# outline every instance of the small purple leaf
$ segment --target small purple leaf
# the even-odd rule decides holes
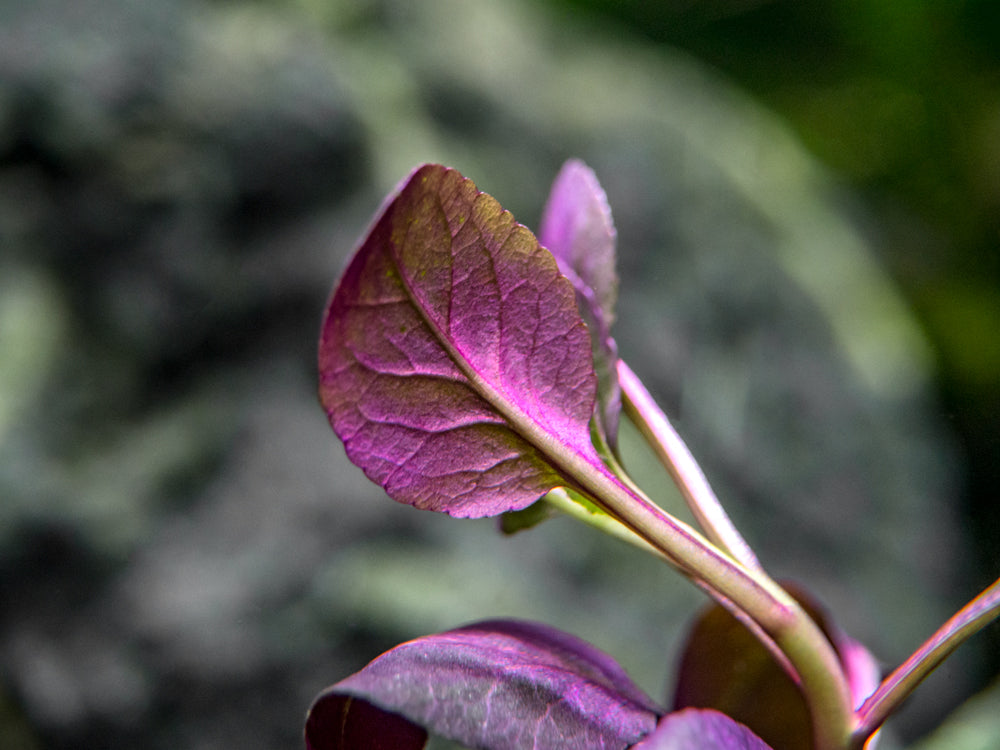
[[[615,445],[621,401],[616,369],[617,345],[610,332],[615,316],[618,286],[616,268],[616,234],[606,196],[593,171],[580,160],[569,160],[564,165],[554,183],[544,211],[539,234],[539,242],[551,251],[556,258],[561,272],[571,280],[576,291],[580,310],[590,329],[596,369],[599,380],[600,422],[610,445]]]
[[[665,716],[661,719],[656,729],[641,742],[634,746],[632,750],[773,750],[767,744],[746,727],[721,713],[710,709],[706,710],[688,709]]]
[[[513,621],[488,621],[407,642],[386,652],[358,672],[320,694],[309,713],[315,730],[309,735],[310,750],[329,747],[351,750],[362,745],[325,745],[324,727],[338,728],[336,717],[347,697],[361,700],[462,745],[489,750],[608,748],[625,749],[652,731],[662,710],[637,687],[613,659],[582,640],[542,624]]]
[[[871,696],[879,686],[881,678],[881,670],[872,653],[862,644],[846,635],[842,635],[834,642],[843,665],[854,708],[860,708],[867,698]]]
[[[606,196],[593,171],[580,160],[572,159],[565,163],[554,182],[544,211],[538,236],[540,242],[552,252],[563,271],[576,280],[576,289],[586,297],[588,306],[604,328],[603,333],[607,333],[614,321],[614,310],[617,299],[618,279],[615,268],[616,256],[616,234]]]
[[[385,208],[349,264],[326,310],[319,349],[320,397],[333,427],[344,443],[348,457],[397,501],[462,517],[482,517],[525,507],[567,480],[556,466],[568,454],[604,470],[588,433],[596,391],[589,336],[577,310],[572,286],[559,272],[554,257],[490,197],[457,172],[438,165],[426,165],[415,171]]]

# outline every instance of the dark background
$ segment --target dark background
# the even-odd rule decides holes
[[[805,582],[890,669],[952,612],[997,576],[1000,466],[1000,63],[1000,20],[992,2],[495,2],[112,0],[0,0],[0,747],[24,748],[299,746],[303,714],[314,694],[402,639],[497,615],[539,618],[585,637],[616,656],[653,695],[667,696],[675,645],[701,598],[662,566],[562,518],[506,540],[489,520],[460,522],[395,505],[347,463],[315,400],[315,343],[321,311],[332,284],[385,193],[419,161],[453,164],[532,227],[562,160],[582,156],[603,180],[618,226],[622,284],[616,333],[624,355],[675,419],[730,511],[773,573]],[[994,626],[957,653],[904,710],[887,742],[913,743],[998,675],[1000,643]],[[998,716],[995,690],[957,720],[965,735],[940,735],[920,747],[990,747]],[[647,453],[626,433],[630,470],[667,505],[677,501]]]

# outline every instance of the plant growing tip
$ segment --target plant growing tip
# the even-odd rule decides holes
[[[460,517],[502,516],[505,531],[529,527],[559,510],[661,557],[716,600],[719,609],[702,616],[684,653],[675,709],[668,712],[635,687],[613,659],[569,635],[540,624],[503,621],[481,623],[401,644],[319,695],[305,725],[307,748],[422,748],[429,731],[476,748],[712,748],[845,750],[865,743],[895,706],[949,651],[997,613],[996,585],[945,626],[941,634],[878,687],[874,661],[862,646],[842,635],[806,594],[792,594],[771,579],[726,514],[693,457],[632,370],[619,360],[611,329],[617,292],[614,226],[604,193],[589,167],[572,160],[560,171],[545,209],[539,239],[456,171],[437,165],[422,165],[389,198],[345,270],[324,315],[319,350],[320,400],[350,459],[399,502]],[[616,436],[623,403],[626,416],[636,424],[681,490],[705,536],[657,507],[629,478],[617,460]],[[770,706],[766,712],[744,709],[749,698]]]
[[[574,159],[567,162],[556,177],[542,216],[538,239],[539,243],[553,253],[561,273],[571,281],[577,296],[579,311],[590,330],[594,365],[599,383],[595,425],[611,448],[615,448],[621,404],[621,395],[616,365],[618,357],[617,345],[610,332],[614,322],[619,282],[616,270],[616,233],[606,196],[593,171],[582,162]]]

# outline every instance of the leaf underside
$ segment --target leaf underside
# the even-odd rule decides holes
[[[319,710],[311,710],[307,718],[305,732],[306,750],[423,750],[429,735],[425,729],[396,714],[385,711],[363,700],[346,695],[334,695],[327,698]]]
[[[580,639],[542,624],[504,620],[484,622],[401,644],[368,664],[365,668],[323,692],[310,710],[307,732],[310,750],[355,750],[369,745],[328,744],[327,731],[340,731],[344,701],[366,702],[435,734],[470,747],[507,750],[602,748],[624,750],[651,732],[662,710],[640,690],[614,660]],[[369,741],[381,741],[378,726],[368,727],[376,736]]]
[[[674,705],[675,710],[690,707],[715,709],[746,725],[776,750],[807,750],[812,747],[812,732],[809,711],[799,687],[758,640],[732,615],[720,605],[711,605],[697,620],[684,647],[678,671]]]
[[[415,171],[384,209],[349,264],[327,308],[322,328],[319,356],[321,402],[350,459],[397,501],[462,517],[482,517],[523,508],[566,480],[553,463],[570,451],[599,464],[588,433],[597,390],[589,336],[577,310],[572,285],[559,272],[554,257],[488,195],[452,169],[427,164]]]

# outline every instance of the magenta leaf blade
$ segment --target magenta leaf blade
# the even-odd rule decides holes
[[[496,750],[626,749],[652,731],[662,710],[637,687],[614,660],[588,643],[554,628],[535,623],[501,620],[480,623],[403,643],[369,663],[365,668],[323,692],[314,703],[308,719],[314,727],[336,727],[346,697],[366,702],[436,734],[469,747]],[[311,734],[306,726],[310,750],[320,750],[326,738],[320,730]],[[342,750],[354,750],[354,746],[344,745]]]
[[[616,266],[616,233],[606,196],[593,171],[579,160],[572,159],[566,162],[554,182],[543,215],[538,239],[556,258],[562,273],[570,279],[576,291],[580,310],[590,330],[595,363],[599,380],[600,423],[610,444],[615,445],[621,402],[616,365],[618,355],[616,343],[611,335],[611,327],[614,322],[618,288]]]
[[[634,746],[633,750],[773,750],[767,744],[753,733],[750,729],[719,712],[709,709],[703,710],[687,709],[664,716],[655,730],[641,742]]]
[[[463,517],[489,516],[525,507],[566,480],[555,466],[560,455],[572,453],[598,464],[588,431],[597,391],[588,334],[576,308],[572,286],[559,272],[554,258],[491,197],[452,169],[427,164],[414,172],[384,209],[349,264],[327,308],[319,344],[320,396],[336,434],[343,440],[348,457],[398,501]]]
[[[616,259],[616,234],[607,198],[593,171],[579,160],[573,159],[566,162],[554,182],[543,215],[538,236],[540,242],[553,253],[564,272],[572,279],[578,292],[584,295],[595,318],[600,321],[603,332],[606,336],[614,320],[614,310],[617,298],[618,279],[615,267]]]

